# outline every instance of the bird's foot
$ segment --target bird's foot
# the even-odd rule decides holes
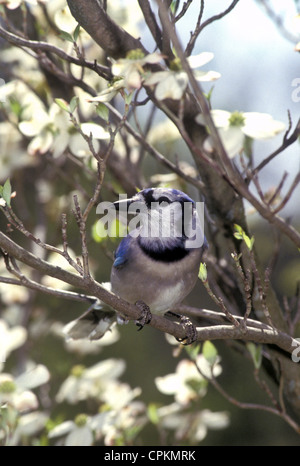
[[[196,341],[198,336],[197,330],[196,328],[189,318],[185,316],[180,316],[180,324],[184,329],[186,333],[186,335],[183,339],[178,338],[177,340],[185,346],[190,345]]]
[[[141,312],[141,314],[139,318],[135,322],[138,327],[138,331],[142,330],[143,327],[151,322],[152,316],[149,306],[141,300],[138,300],[135,304],[139,309]]]

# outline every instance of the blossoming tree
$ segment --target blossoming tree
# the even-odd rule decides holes
[[[226,10],[205,19],[205,2],[131,0],[128,12],[122,3],[103,0],[0,0],[1,77],[0,96],[0,291],[0,442],[4,444],[129,445],[143,437],[143,428],[151,423],[163,437],[163,441],[197,444],[205,438],[209,429],[224,429],[230,424],[227,412],[200,408],[200,402],[211,384],[230,402],[242,408],[268,412],[281,418],[296,433],[300,434],[300,390],[299,345],[300,295],[278,299],[272,278],[280,245],[289,245],[296,257],[300,249],[300,235],[295,221],[284,217],[284,208],[291,201],[300,181],[300,174],[296,173],[288,188],[285,174],[271,193],[265,190],[260,177],[262,169],[276,163],[276,156],[292,146],[298,152],[299,122],[279,120],[254,108],[247,112],[213,108],[211,94],[203,91],[203,82],[217,88],[222,72],[208,69],[215,56],[208,50],[193,53],[204,30],[233,12],[240,0],[229,1]],[[126,364],[119,354],[86,367],[78,362],[88,355],[95,355],[119,341],[120,333],[116,327],[101,340],[76,339],[65,342],[63,353],[79,355],[68,361],[74,366],[53,397],[48,393],[56,370],[41,359],[35,347],[46,334],[63,342],[62,326],[98,300],[132,320],[139,318],[139,309],[114,296],[101,282],[107,280],[116,243],[114,238],[101,238],[94,209],[101,200],[115,200],[118,192],[132,193],[149,186],[175,186],[205,201],[209,248],[199,272],[199,291],[195,307],[184,305],[175,310],[192,318],[197,325],[198,341],[182,355],[182,347],[169,337],[184,338],[183,330],[174,321],[154,315],[150,325],[157,330],[156,340],[167,334],[169,352],[179,358],[173,373],[155,378],[155,386],[162,394],[174,397],[173,403],[165,405],[147,404],[143,397],[143,387],[134,388],[120,380]],[[235,399],[216,379],[222,372],[222,347],[217,351],[214,340],[224,340],[254,365],[254,377],[267,399],[264,404]],[[269,226],[274,243],[267,268],[261,260],[249,211],[255,212],[264,226]],[[281,145],[256,166],[253,141],[269,139],[282,134]],[[195,11],[196,24],[185,44],[180,38],[181,24],[189,10]],[[75,419],[55,418],[54,411],[63,403],[81,406]],[[183,157],[173,155],[179,141],[185,142]],[[264,377],[264,370],[273,376],[272,390]],[[277,16],[267,2],[262,2],[273,20]],[[14,375],[7,363],[13,358],[18,375]],[[143,336],[146,329],[134,340],[135,350]],[[149,34],[156,45],[148,50]],[[75,306],[75,314],[69,315],[69,303]],[[121,329],[121,339],[126,337],[127,328]],[[203,298],[209,304],[203,309]]]

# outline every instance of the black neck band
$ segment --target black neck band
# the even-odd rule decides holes
[[[167,248],[155,250],[156,249],[151,249],[142,244],[139,240],[139,244],[143,252],[148,256],[154,260],[160,262],[174,262],[178,261],[182,259],[189,254],[189,250],[187,250],[182,246],[178,246],[171,248]]]

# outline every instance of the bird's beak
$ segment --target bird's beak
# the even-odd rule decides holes
[[[127,211],[128,207],[135,201],[136,201],[135,197],[131,197],[133,198],[126,199],[122,199],[113,203],[116,209],[116,210],[121,211]]]

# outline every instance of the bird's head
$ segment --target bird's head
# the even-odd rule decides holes
[[[134,216],[129,223],[129,227],[131,234],[135,234],[146,239],[143,241],[158,241],[167,244],[175,240],[184,241],[195,234],[195,230],[199,225],[196,224],[198,218],[196,208],[196,203],[186,194],[176,189],[164,188],[148,188],[139,192],[129,199],[118,201],[114,205],[119,209],[126,208],[129,214]]]

